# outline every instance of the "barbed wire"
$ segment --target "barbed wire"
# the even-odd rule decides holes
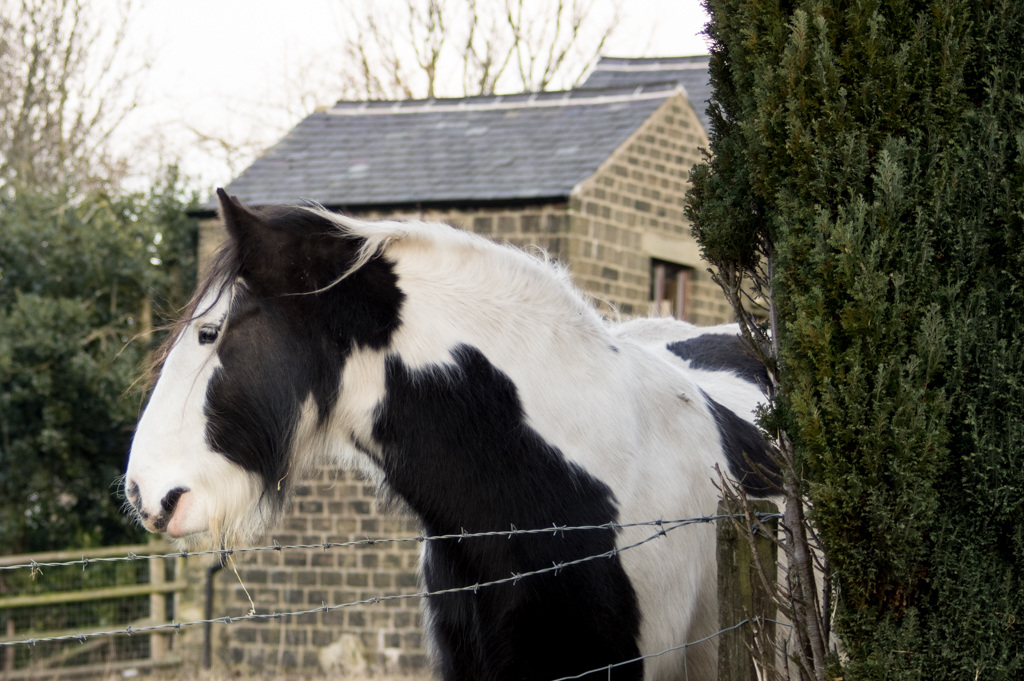
[[[228,548],[193,551],[182,550],[170,553],[155,554],[131,553],[121,556],[86,558],[64,561],[35,561],[0,567],[0,572],[29,569],[34,573],[41,572],[41,568],[80,566],[84,569],[92,564],[126,562],[141,560],[196,557],[214,555],[225,559],[233,555],[267,551],[301,550],[320,549],[324,550],[393,543],[421,543],[433,541],[458,540],[486,537],[526,535],[550,533],[556,536],[560,533],[575,531],[614,530],[641,527],[672,525],[679,527],[692,524],[710,523],[724,518],[744,518],[743,514],[711,515],[685,519],[667,520],[656,520],[628,523],[610,522],[596,525],[562,526],[554,524],[550,527],[527,529],[519,529],[512,525],[509,530],[497,530],[481,532],[467,532],[439,535],[423,535],[395,538],[367,538],[342,542],[329,542],[298,544],[274,544],[255,547]],[[755,513],[759,520],[783,517],[777,513]]]
[[[610,674],[614,668],[657,657],[673,652],[695,646],[737,629],[748,624],[771,623],[787,627],[792,627],[791,623],[780,621],[759,616],[755,616],[741,621],[733,625],[717,631],[702,638],[665,649],[658,652],[641,655],[632,659],[606,665],[588,670],[572,676],[560,677],[551,681],[572,681],[597,672],[606,671]]]
[[[70,641],[84,643],[89,639],[108,636],[133,635],[172,631],[179,632],[182,628],[210,624],[233,624],[237,622],[275,620],[319,613],[326,613],[362,605],[372,605],[389,601],[424,598],[462,592],[477,592],[481,589],[504,584],[517,584],[522,579],[548,573],[557,573],[567,568],[594,560],[616,557],[619,553],[639,547],[682,527],[737,516],[719,515],[668,521],[662,520],[622,524],[610,523],[601,525],[545,528],[528,530],[515,529],[478,533],[466,533],[407,538],[398,540],[370,539],[369,542],[459,540],[484,536],[513,536],[520,534],[555,533],[574,530],[654,526],[659,529],[649,536],[632,544],[576,559],[553,564],[549,567],[518,573],[494,580],[440,590],[378,596],[336,605],[328,605],[325,601],[321,606],[291,612],[258,613],[253,611],[241,616],[229,616],[184,622],[173,622],[137,627],[127,626],[121,629],[1,642],[0,647],[33,646],[43,643]],[[331,548],[338,546],[365,545],[365,542],[342,542],[328,546],[319,544],[258,547],[245,550],[283,550],[289,548]],[[144,556],[144,558],[163,557],[179,557],[179,552],[160,556]],[[79,565],[82,561],[70,561],[59,565]],[[202,554],[217,553],[232,554],[228,551],[198,552]],[[120,557],[124,560],[137,560],[141,557]],[[31,563],[21,567],[32,567]]]

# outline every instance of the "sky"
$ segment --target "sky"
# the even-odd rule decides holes
[[[339,68],[338,34],[343,30],[346,14],[338,0],[148,0],[138,6],[132,18],[128,53],[132,60],[152,63],[142,82],[140,105],[122,127],[118,143],[133,154],[141,173],[150,173],[167,162],[177,161],[196,186],[204,190],[227,183],[247,166],[257,152],[278,139],[310,111],[309,92],[314,90],[318,105],[329,105],[339,97],[330,86],[331,69]],[[620,0],[620,24],[602,53],[610,57],[702,55],[708,51],[702,32],[707,19],[700,0]],[[615,0],[594,0],[595,25],[606,24]],[[199,142],[201,136],[245,143],[246,151],[228,155],[216,141]],[[299,102],[298,92],[305,92],[307,101]]]

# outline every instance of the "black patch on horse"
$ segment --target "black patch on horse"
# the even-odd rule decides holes
[[[222,367],[214,372],[206,394],[207,442],[234,463],[261,476],[265,492],[283,499],[280,481],[286,477],[289,465],[288,454],[303,404],[312,395],[321,421],[330,413],[338,397],[340,378],[346,359],[354,347],[384,348],[401,322],[400,312],[404,296],[398,286],[392,263],[378,256],[341,280],[353,263],[364,240],[340,233],[336,223],[306,210],[280,208],[251,211],[241,208],[224,219],[235,221],[231,246],[237,251],[239,277],[217,351]]]
[[[719,431],[731,478],[737,481],[748,495],[759,497],[769,496],[778,493],[781,480],[780,471],[771,453],[760,432],[756,427],[714,400],[701,389],[702,395],[709,407]]]
[[[765,390],[770,389],[771,384],[767,370],[763,364],[749,353],[738,336],[729,334],[707,334],[686,340],[669,343],[666,348],[681,359],[689,361],[692,368],[696,369],[718,371],[730,371],[747,381],[758,385]]]
[[[420,517],[429,534],[491,531],[602,524],[618,519],[611,488],[563,458],[563,454],[527,425],[515,385],[476,348],[460,345],[451,351],[455,363],[412,370],[396,355],[386,361],[386,394],[376,411],[372,436],[382,445],[386,480]],[[638,657],[639,611],[633,588],[617,554],[497,586],[429,597],[433,634],[438,638],[443,679],[548,679],[573,675]],[[615,531],[603,529],[434,541],[429,544],[423,565],[427,589],[435,591],[489,582],[614,550]],[[641,679],[641,661],[612,669],[611,679]],[[606,679],[610,674],[604,669],[582,678]]]

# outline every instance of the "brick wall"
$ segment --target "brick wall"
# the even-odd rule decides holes
[[[357,216],[364,219],[411,219],[448,224],[482,235],[499,242],[507,242],[522,248],[539,247],[548,253],[551,257],[566,261],[568,256],[568,242],[569,220],[566,203],[549,203],[545,204],[488,208],[476,208],[395,212],[379,211],[361,213]]]
[[[688,143],[664,132],[671,121],[659,121],[636,136],[617,158],[584,184],[571,203],[467,210],[360,214],[366,219],[411,218],[445,223],[522,247],[536,245],[570,265],[578,284],[597,292],[596,303],[606,299],[627,314],[647,313],[651,253],[644,249],[643,230],[660,230],[679,240],[690,238],[679,200],[669,194],[681,191],[692,156],[673,157],[671,166],[660,160],[664,147]],[[428,673],[421,627],[421,602],[416,598],[268,621],[247,622],[219,628],[216,658],[234,673],[331,674]],[[244,614],[250,610],[250,596],[258,612],[293,611],[358,601],[378,596],[417,592],[418,543],[384,544],[359,548],[258,553],[235,557],[238,575],[228,568],[217,575],[220,606],[214,616]],[[284,544],[315,544],[416,536],[420,529],[412,517],[380,508],[375,487],[350,472],[321,470],[300,484],[280,526],[268,540]],[[206,223],[205,248],[223,231],[215,220]],[[699,314],[696,320],[716,324],[727,317]],[[654,192],[643,183],[660,185],[663,191]],[[664,116],[680,115],[672,108]],[[657,182],[643,173],[657,175]]]
[[[411,219],[448,224],[486,236],[500,242],[508,242],[520,247],[539,246],[548,252],[551,256],[566,260],[569,218],[566,203],[549,203],[536,205],[494,208],[474,208],[445,210],[395,211],[379,210],[358,213],[357,217],[370,220],[387,219]],[[211,260],[214,252],[226,236],[220,218],[205,218],[199,221],[199,253],[200,269],[205,268]]]
[[[643,126],[593,175],[578,186],[570,201],[569,263],[578,285],[606,298],[625,316],[649,314],[651,257],[691,267],[687,306],[689,321],[703,325],[725,323],[735,318],[717,286],[711,279],[684,214],[685,199],[691,167],[702,160],[700,149],[708,144],[707,137],[692,108],[681,94],[667,100]]]
[[[512,207],[394,213],[381,210],[359,216],[370,219],[399,217],[442,222],[520,246],[537,245],[569,265],[578,286],[591,293],[606,313],[615,314],[609,305],[625,316],[648,314],[651,285],[651,257],[690,267],[687,306],[689,320],[699,324],[718,324],[732,319],[731,311],[707,272],[682,210],[690,171],[707,139],[691,107],[681,95],[669,99],[594,175],[579,184],[567,203]],[[219,628],[216,656],[234,672],[317,675],[424,672],[426,666],[419,600],[406,599],[275,621],[244,623]],[[262,553],[236,558],[238,576],[226,569],[217,575],[221,613],[239,615],[248,612],[250,595],[259,612],[292,611],[420,590],[417,581],[418,543],[383,544],[361,548]],[[321,470],[298,485],[295,499],[272,539],[282,544],[340,542],[372,538],[417,536],[419,528],[409,516],[381,510],[374,487],[351,473]],[[201,222],[200,257],[204,263],[223,237],[223,229],[215,219]]]
[[[358,214],[363,219],[412,219],[444,223],[523,248],[537,247],[568,265],[577,286],[608,316],[633,316],[650,314],[651,257],[691,267],[687,320],[700,325],[716,325],[735,319],[717,284],[712,281],[682,210],[689,172],[698,152],[687,149],[692,137],[707,141],[690,107],[680,98],[678,106],[694,120],[695,132],[678,140],[666,132],[673,130],[671,114],[661,126],[656,118],[637,134],[629,145],[599,172],[581,184],[568,203],[516,207],[392,212],[377,211]],[[650,184],[666,188],[663,192],[649,189]],[[623,171],[632,181],[622,180]]]
[[[271,673],[310,676],[329,674],[385,674],[423,672],[426,668],[420,599],[409,598],[273,620],[246,621],[218,628],[215,657],[235,674]],[[377,597],[420,592],[417,573],[418,542],[400,542],[357,547],[269,551],[234,556],[237,576],[231,566],[217,574],[218,617],[245,615],[254,606],[259,613],[290,612],[355,602]],[[376,498],[376,486],[351,472],[321,469],[296,486],[295,495],[278,529],[266,540],[284,545],[352,542],[370,538],[407,538],[419,535],[418,523],[407,515],[387,512]]]

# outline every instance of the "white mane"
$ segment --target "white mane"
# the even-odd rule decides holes
[[[308,209],[338,225],[340,238],[356,237],[364,241],[354,262],[338,281],[347,277],[378,255],[383,255],[398,262],[399,269],[409,275],[417,268],[422,268],[421,274],[434,281],[443,280],[464,284],[467,299],[482,297],[481,305],[503,308],[509,316],[526,312],[533,318],[544,312],[552,323],[563,324],[568,320],[588,333],[607,336],[607,327],[589,299],[577,289],[567,268],[538,248],[536,255],[511,245],[497,243],[479,235],[444,224],[412,220],[368,221],[334,213],[322,207]]]

